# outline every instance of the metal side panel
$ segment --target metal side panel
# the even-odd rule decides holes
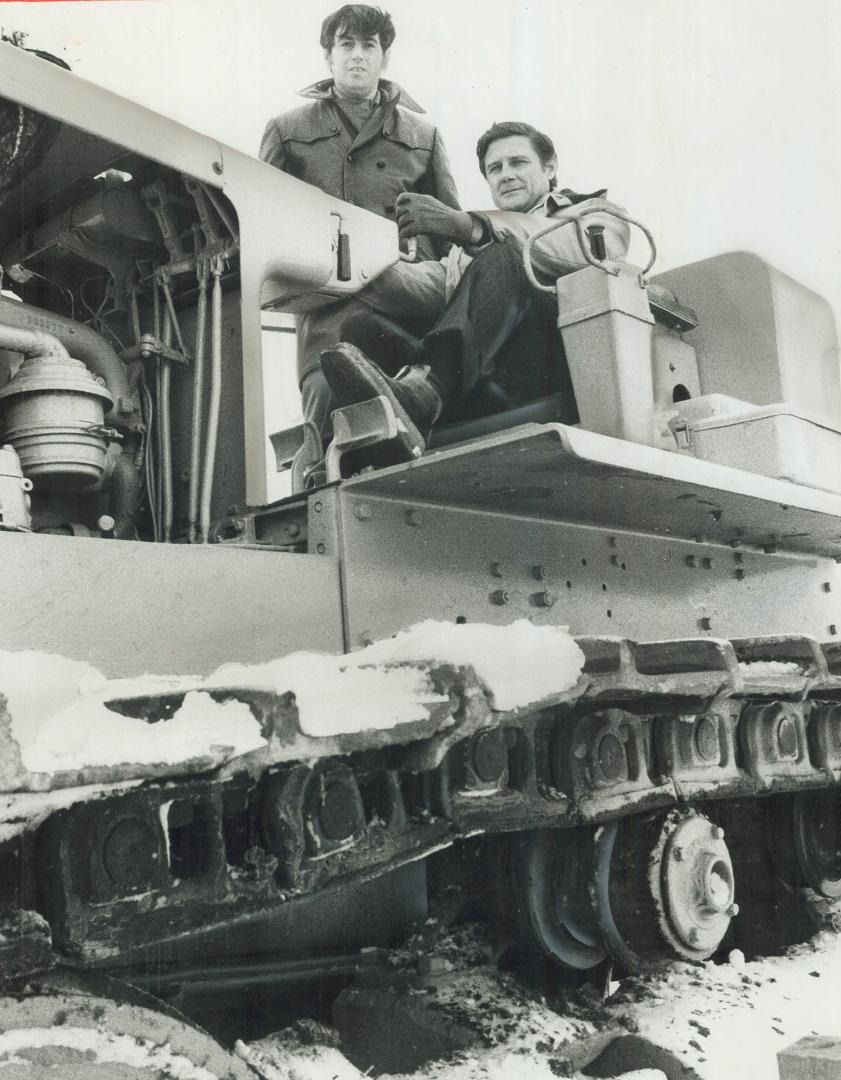
[[[224,662],[262,662],[301,649],[341,652],[343,641],[338,562],[335,558],[227,548],[145,544],[122,541],[10,533],[0,534],[0,649],[39,650],[88,661],[113,678],[147,673],[206,674]]]
[[[352,478],[342,488],[347,495],[379,497],[480,510],[614,529],[626,529],[672,538],[761,547],[773,546],[787,551],[841,557],[841,496],[558,424],[530,425],[427,455],[415,462]]]
[[[759,550],[657,536],[639,531],[610,529],[510,514],[343,493],[341,510],[349,645],[354,648],[429,618],[457,622],[505,624],[525,618],[537,625],[564,625],[575,635],[616,635],[642,641],[693,637],[744,638],[772,634],[807,634],[823,642],[836,640],[841,630],[841,576],[833,559],[784,552],[768,553]]]

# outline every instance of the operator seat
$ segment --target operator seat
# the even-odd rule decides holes
[[[561,423],[573,426],[580,423],[575,402],[570,402],[567,393],[558,393],[538,398],[524,405],[513,407],[504,405],[504,392],[492,383],[484,389],[482,406],[487,404],[487,412],[480,407],[481,415],[473,418],[436,426],[432,431],[427,445],[431,449],[449,446],[527,423]],[[655,322],[666,329],[681,333],[696,326],[699,321],[694,311],[679,302],[671,291],[663,286],[648,282],[648,304]]]

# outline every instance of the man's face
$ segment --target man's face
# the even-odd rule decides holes
[[[378,34],[366,38],[340,32],[335,37],[332,48],[325,54],[329,68],[333,76],[337,93],[341,96],[361,100],[373,98],[376,94],[381,73],[387,62],[388,52],[383,51]]]
[[[528,137],[517,135],[498,139],[491,143],[485,155],[485,173],[494,203],[499,209],[524,212],[531,210],[550,190],[550,180],[556,175],[556,165],[554,161],[544,166],[541,162]]]

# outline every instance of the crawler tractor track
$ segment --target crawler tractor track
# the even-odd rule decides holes
[[[801,637],[635,643],[622,638],[579,638],[586,662],[574,688],[522,711],[496,712],[471,669],[429,666],[432,683],[449,696],[449,713],[397,728],[334,736],[325,751],[296,731],[293,696],[230,688],[212,694],[246,701],[269,735],[272,762],[257,754],[207,776],[150,782],[57,811],[39,829],[5,843],[0,860],[9,880],[23,881],[23,906],[48,922],[54,949],[83,966],[119,971],[152,965],[165,974],[167,949],[181,938],[233,940],[244,921],[277,919],[290,900],[369,880],[478,834],[494,834],[505,853],[506,885],[517,931],[527,946],[565,967],[587,970],[610,955],[628,970],[645,970],[669,958],[704,959],[718,949],[738,911],[740,866],[761,848],[769,874],[833,897],[841,893],[841,834],[838,791],[841,778],[841,650]],[[110,703],[118,710],[163,723],[180,701],[179,694]]]

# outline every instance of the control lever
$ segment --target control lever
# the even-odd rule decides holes
[[[345,282],[350,281],[352,276],[351,267],[350,238],[343,228],[343,219],[337,211],[330,214],[338,219],[337,237],[336,242],[337,265],[336,274],[337,280]]]

